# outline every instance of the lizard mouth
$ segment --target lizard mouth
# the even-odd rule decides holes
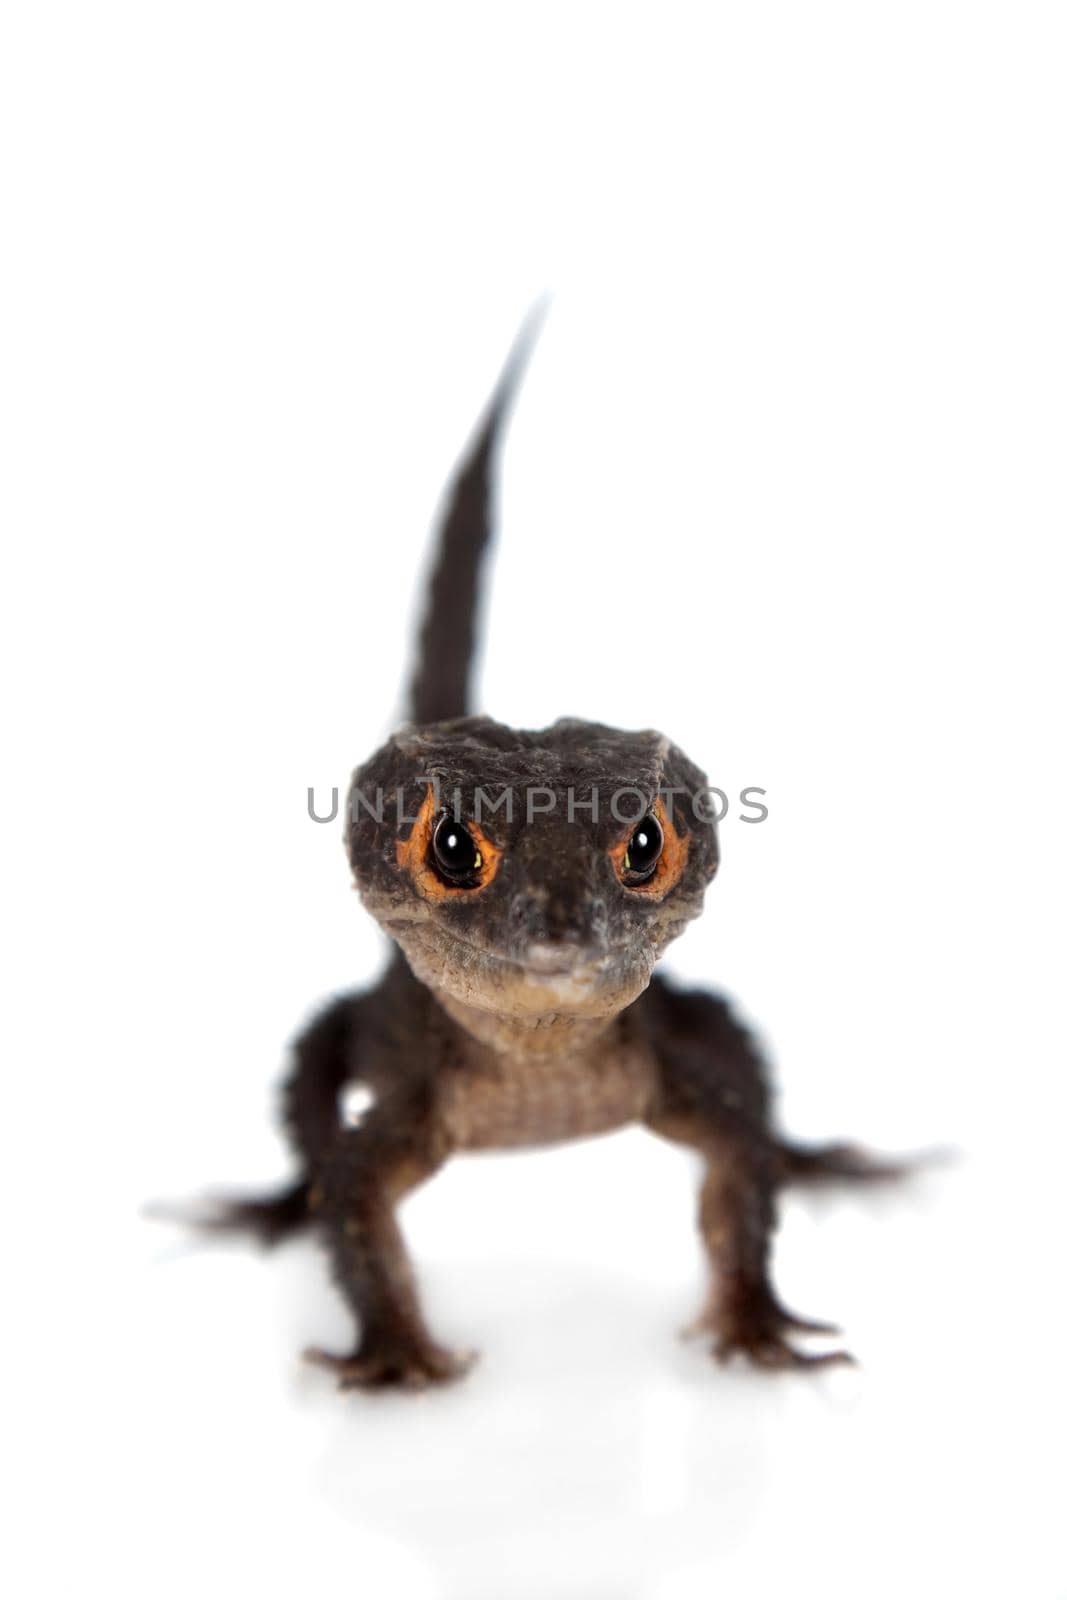
[[[442,936],[460,971],[489,970],[501,979],[539,988],[548,988],[564,984],[587,993],[610,982],[620,968],[628,964],[633,952],[627,949],[606,949],[601,945],[584,945],[568,941],[532,943],[519,950],[494,949],[464,938],[453,929],[443,930],[439,926],[434,930],[437,938]]]
[[[405,952],[417,976],[432,989],[452,995],[478,1008],[527,1016],[558,1014],[599,1016],[614,1013],[634,999],[648,981],[655,959],[654,951],[640,942],[605,948],[604,944],[564,939],[495,947],[477,942],[429,917],[394,916],[380,919]]]
[[[462,964],[479,989],[481,984],[474,974],[481,972],[489,981],[491,993],[506,994],[524,1011],[544,1007],[547,1012],[598,1012],[604,1003],[615,1009],[613,997],[630,990],[639,969],[642,988],[654,962],[641,960],[643,953],[631,947],[613,949],[568,941],[533,943],[513,952],[493,951],[463,939],[450,930],[449,939]]]
[[[609,976],[622,953],[568,943],[538,943],[530,945],[519,954],[490,949],[459,936],[452,930],[447,930],[448,945],[455,947],[461,966],[485,965],[504,975],[547,985],[553,981],[565,980],[583,987],[592,987]]]
[[[563,978],[580,983],[591,983],[609,971],[614,963],[612,955],[601,947],[589,947],[566,943],[543,942],[531,944],[515,962],[530,978],[547,980]]]
[[[445,988],[477,1009],[546,1024],[562,1018],[604,1018],[614,1014],[633,997],[636,975],[631,952],[593,950],[573,944],[537,944],[514,953],[494,952],[452,936],[452,947],[460,957]],[[643,987],[649,973],[642,968],[636,989]]]

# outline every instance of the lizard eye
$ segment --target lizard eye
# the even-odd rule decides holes
[[[472,834],[464,825],[448,815],[438,822],[433,835],[432,846],[434,862],[438,870],[447,881],[459,886],[473,885],[472,881],[482,865],[482,855]]]
[[[631,836],[622,860],[622,866],[626,881],[631,884],[643,882],[650,877],[660,858],[664,845],[663,831],[656,817],[649,813],[638,825]]]
[[[430,783],[410,835],[395,842],[397,867],[410,874],[419,895],[428,900],[441,903],[456,895],[462,896],[484,890],[493,879],[501,859],[501,848],[485,835],[477,822],[463,823],[447,811],[442,811],[434,787]]]

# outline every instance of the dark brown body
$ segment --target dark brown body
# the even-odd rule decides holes
[[[314,1221],[359,1329],[348,1355],[313,1354],[348,1386],[420,1385],[462,1372],[465,1362],[437,1345],[426,1328],[396,1217],[399,1200],[457,1152],[544,1144],[596,1135],[634,1122],[697,1150],[707,1159],[698,1220],[713,1273],[713,1292],[700,1320],[720,1357],[740,1351],[762,1366],[785,1367],[847,1358],[798,1350],[790,1335],[835,1330],[791,1316],[778,1302],[767,1274],[777,1193],[788,1178],[876,1178],[896,1171],[845,1145],[805,1150],[781,1141],[772,1124],[766,1071],[754,1044],[723,1001],[707,993],[678,990],[652,974],[661,952],[700,910],[719,861],[715,825],[699,802],[705,775],[664,735],[566,719],[540,730],[519,730],[466,712],[477,572],[489,531],[489,464],[516,370],[509,366],[448,504],[412,696],[412,719],[356,772],[349,800],[345,847],[363,903],[400,949],[377,989],[333,1004],[301,1037],[286,1094],[286,1120],[301,1168],[300,1180],[278,1197],[223,1208],[210,1222],[253,1229],[268,1242]],[[371,1102],[356,1120],[345,1114],[347,1087],[369,1090]],[[636,797],[636,814],[617,815],[614,799]],[[478,811],[487,789],[494,807],[487,818]],[[507,791],[515,810],[494,808]]]
[[[396,958],[377,990],[335,1002],[298,1041],[296,1066],[286,1089],[286,1120],[308,1178],[305,1185],[243,1217],[271,1239],[311,1213],[328,1246],[337,1280],[359,1321],[361,1336],[351,1357],[314,1356],[337,1369],[343,1385],[420,1384],[455,1375],[466,1363],[435,1343],[425,1326],[394,1210],[403,1196],[459,1151],[537,1145],[600,1133],[635,1122],[702,1152],[709,1162],[698,1213],[714,1276],[715,1291],[702,1317],[720,1356],[742,1350],[760,1364],[781,1367],[835,1358],[797,1351],[785,1338],[790,1330],[833,1331],[791,1316],[778,1303],[767,1278],[777,1190],[790,1177],[873,1177],[891,1171],[842,1146],[808,1151],[782,1143],[771,1134],[767,1080],[757,1051],[723,1000],[654,980],[642,997],[618,1017],[589,1031],[564,1024],[530,1029],[530,1037],[494,1046],[471,1037]],[[353,1127],[344,1125],[345,1086],[364,1083],[374,1098]]]

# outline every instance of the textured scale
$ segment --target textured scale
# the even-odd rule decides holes
[[[795,1147],[775,1135],[765,1065],[750,1035],[715,995],[674,988],[652,973],[661,952],[700,911],[719,859],[715,828],[698,803],[704,775],[668,738],[654,730],[629,732],[567,717],[543,730],[520,730],[468,712],[467,695],[480,561],[489,536],[495,449],[530,336],[529,328],[517,346],[449,494],[411,694],[412,720],[354,773],[345,844],[358,893],[398,951],[377,987],[332,1003],[300,1036],[285,1093],[286,1120],[300,1167],[299,1178],[281,1194],[223,1208],[206,1218],[210,1226],[250,1228],[269,1243],[313,1222],[359,1330],[350,1354],[311,1353],[347,1387],[420,1386],[457,1377],[470,1363],[436,1344],[422,1319],[415,1278],[394,1213],[400,1199],[457,1151],[539,1145],[600,1134],[633,1122],[699,1150],[707,1165],[697,1215],[715,1286],[701,1321],[721,1358],[740,1352],[763,1367],[787,1367],[845,1358],[800,1350],[792,1336],[827,1328],[794,1317],[778,1302],[768,1274],[777,1192],[788,1178],[880,1178],[899,1170],[847,1146]],[[515,791],[521,806],[479,815],[479,795]],[[636,797],[639,813],[626,821],[606,806],[617,789]],[[456,826],[443,829],[440,795],[448,795]],[[533,785],[543,801],[536,814],[520,803]],[[361,807],[364,793],[385,798],[384,806]]]
[[[605,1051],[603,1045],[558,1053],[518,1053],[501,1055],[488,1050],[462,1071],[449,1074],[442,1088],[440,1117],[455,1148],[465,1150],[543,1145],[603,1133],[643,1119],[651,1103],[655,1081],[654,1062],[646,1048],[621,1044]]]

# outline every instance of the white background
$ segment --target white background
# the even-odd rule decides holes
[[[700,1596],[1062,1595],[1062,1185],[1062,588],[1065,295],[1063,9],[1055,5],[419,6],[211,4],[8,5],[0,45],[5,500],[5,1093],[5,1561],[17,1596],[373,1595],[415,1600],[688,1600]],[[270,1256],[189,1241],[138,1213],[148,1199],[273,1180],[288,1170],[270,1109],[288,1038],[324,996],[374,975],[383,949],[349,889],[338,830],[307,819],[308,784],[324,799],[395,721],[433,506],[523,312],[547,288],[555,300],[507,445],[483,677],[487,710],[525,726],[565,713],[669,731],[723,789],[767,788],[766,824],[723,823],[724,871],[669,966],[735,994],[773,1050],[784,1123],[800,1136],[857,1135],[890,1149],[948,1141],[964,1159],[893,1197],[787,1204],[777,1258],[783,1294],[804,1313],[840,1319],[863,1369],[811,1379],[723,1371],[674,1337],[702,1293],[689,1159],[637,1131],[556,1151],[456,1161],[404,1213],[436,1328],[484,1355],[465,1386],[419,1399],[341,1397],[297,1360],[307,1342],[343,1344],[350,1329],[311,1244]]]

